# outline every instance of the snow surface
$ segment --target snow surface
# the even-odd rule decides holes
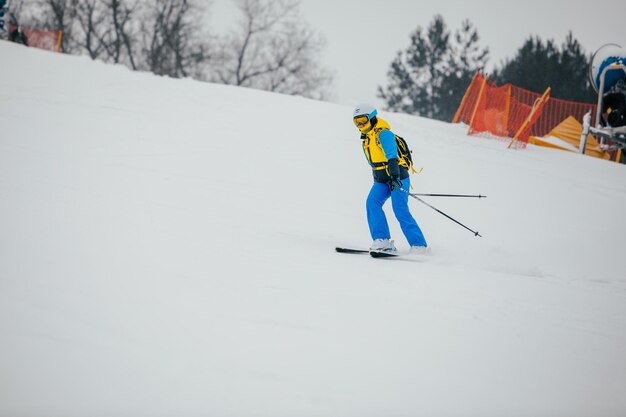
[[[463,127],[411,116],[381,112],[395,131],[407,139],[423,172],[413,178],[415,193],[482,193],[487,199],[424,198],[431,204],[481,232],[480,239],[416,200],[409,203],[433,250],[429,257],[382,260],[333,252],[336,245],[369,246],[364,203],[372,179],[351,120],[351,107],[241,88],[158,77],[92,61],[0,42],[0,416],[578,416],[626,416],[626,276],[622,262],[626,245],[626,166],[576,154],[531,146],[524,150],[508,150],[505,142],[466,136]],[[408,246],[391,216],[392,232],[401,250]]]

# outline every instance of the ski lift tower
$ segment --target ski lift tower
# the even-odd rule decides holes
[[[615,44],[606,44],[597,50],[592,57],[589,73],[590,80],[594,89],[598,94],[598,100],[594,126],[591,126],[591,111],[583,117],[583,130],[580,143],[580,153],[585,153],[588,133],[600,138],[600,146],[605,150],[626,149],[626,50]],[[609,147],[608,141],[614,142]]]

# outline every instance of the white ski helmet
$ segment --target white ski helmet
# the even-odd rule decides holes
[[[357,105],[353,112],[353,121],[358,130],[362,133],[368,133],[372,129],[372,125],[371,121],[377,114],[377,110],[373,106],[369,104],[364,103]]]
[[[354,108],[353,115],[353,119],[358,117],[361,116],[367,116],[369,121],[370,120],[377,115],[377,111],[375,107],[370,104],[366,103],[362,103],[358,105]]]

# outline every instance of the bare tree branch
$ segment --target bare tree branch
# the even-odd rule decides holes
[[[324,45],[323,40],[308,29],[298,14],[299,3],[295,0],[239,0],[238,4],[242,17],[238,29],[223,39],[211,79],[224,83],[256,88],[288,94],[296,94],[311,97],[323,97],[332,78],[328,72],[320,68],[317,58]]]
[[[147,67],[151,71],[160,75],[168,75],[174,77],[182,77],[193,76],[201,78],[203,71],[202,67],[209,58],[207,38],[202,37],[202,12],[199,2],[192,0],[157,0],[142,23],[143,41],[143,53]]]

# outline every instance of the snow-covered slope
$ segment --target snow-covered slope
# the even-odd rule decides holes
[[[383,260],[334,253],[336,244],[369,246],[364,203],[372,179],[351,120],[351,107],[233,87],[157,77],[76,57],[57,55],[0,41],[0,416],[623,416],[626,412],[626,280],[622,257],[626,247],[626,226],[620,216],[626,205],[626,167],[571,153],[533,147],[509,151],[502,142],[466,136],[464,127],[382,111],[382,115],[410,144],[422,173],[413,177],[414,191],[426,193],[482,193],[487,199],[426,199],[430,203],[483,234],[478,238],[416,200],[409,203],[433,250],[428,258]],[[394,218],[389,217],[398,247],[407,248]]]

